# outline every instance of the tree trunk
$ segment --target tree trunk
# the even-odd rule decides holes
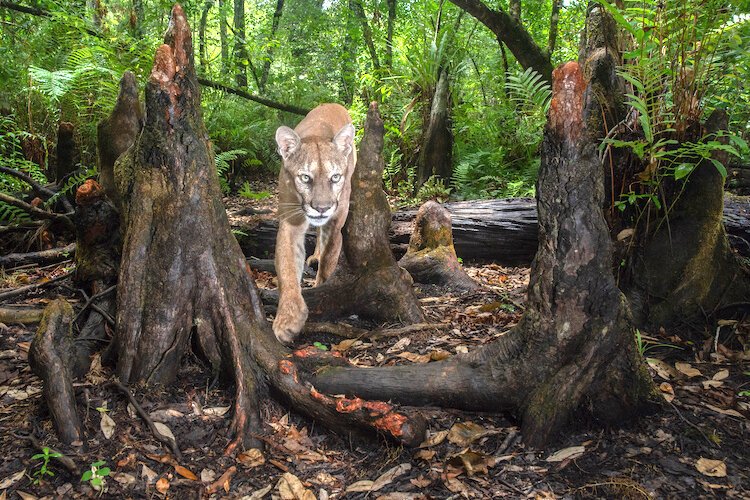
[[[669,182],[664,191],[668,197],[666,205],[672,207],[665,220],[656,221],[643,237],[632,263],[632,282],[628,283],[627,292],[640,323],[656,326],[669,326],[694,321],[703,321],[706,315],[711,315],[725,306],[740,302],[750,302],[750,270],[732,252],[722,218],[722,208],[724,204],[723,178],[714,165],[705,159],[697,165],[687,179]],[[728,121],[726,113],[716,110],[707,120],[704,128],[694,127],[692,140],[697,141],[708,134],[727,129]],[[726,165],[726,153],[714,153],[714,157]]]
[[[340,261],[332,277],[322,285],[302,292],[312,318],[338,318],[354,314],[380,322],[418,323],[424,320],[420,306],[412,288],[412,280],[408,273],[397,265],[389,246],[388,233],[391,217],[386,196],[382,189],[382,174],[385,164],[383,157],[384,125],[374,101],[370,106],[366,119],[364,136],[359,148],[356,167],[352,179],[351,204],[346,223],[342,231],[343,241]]]
[[[247,88],[248,81],[247,77],[248,55],[246,43],[245,14],[244,0],[234,0],[234,56],[237,74],[235,78],[236,84],[239,88]]]
[[[440,72],[431,104],[426,130],[423,136],[418,159],[416,185],[417,189],[421,186],[433,175],[446,182],[450,180],[452,173],[452,158],[453,136],[451,122],[451,100],[448,70],[444,67]]]
[[[354,40],[354,34],[356,25],[354,17],[354,0],[348,0],[348,8],[346,12],[346,31],[344,40],[344,44],[340,47],[341,52],[340,63],[340,73],[341,89],[339,93],[339,98],[342,104],[349,108],[353,102],[356,85],[356,54],[358,48]]]
[[[133,21],[131,24],[133,31],[136,35],[142,35],[143,31],[143,24],[145,16],[144,5],[144,0],[132,0],[133,16]]]
[[[388,11],[387,24],[387,28],[385,53],[384,64],[387,69],[392,69],[393,63],[393,49],[392,45],[397,13],[397,0],[387,0]]]
[[[262,93],[265,91],[269,76],[277,30],[283,13],[284,0],[276,0],[276,5],[273,16],[271,30],[267,44],[266,58],[263,63],[262,71],[259,83],[259,92]]]
[[[208,58],[205,39],[208,14],[215,1],[213,0],[206,0],[206,1],[201,12],[201,16],[199,26],[199,58],[201,70],[204,74],[207,74],[208,68]]]
[[[132,72],[126,71],[120,81],[120,89],[115,106],[109,117],[99,123],[97,127],[97,156],[100,182],[108,198],[119,208],[121,201],[115,184],[114,171],[115,162],[126,150],[132,146],[143,125],[143,113],[139,98],[139,91],[135,77]]]
[[[169,30],[158,52],[146,89],[146,121],[137,142],[118,164],[119,186],[123,186],[125,238],[118,287],[117,329],[113,341],[119,379],[125,383],[145,382],[167,384],[176,378],[180,363],[191,348],[211,365],[214,372],[234,381],[235,397],[231,430],[235,435],[226,452],[233,452],[239,445],[261,446],[249,432],[259,432],[258,398],[269,385],[294,407],[327,425],[340,428],[363,427],[377,430],[401,442],[414,444],[424,437],[425,423],[420,417],[403,414],[386,403],[331,398],[316,391],[302,377],[296,366],[310,355],[304,350],[292,354],[277,341],[265,317],[255,284],[228,223],[200,109],[200,91],[195,74],[190,30],[180,5],[174,6]]]
[[[520,416],[524,439],[533,446],[543,446],[553,438],[575,413],[588,413],[602,422],[621,423],[627,416],[638,414],[657,397],[645,366],[636,350],[626,302],[616,285],[611,269],[611,245],[608,229],[601,210],[602,178],[595,139],[586,128],[585,117],[599,110],[584,106],[585,83],[577,63],[569,63],[556,71],[552,102],[543,145],[537,192],[540,224],[539,248],[532,270],[527,308],[519,325],[499,340],[468,354],[424,366],[402,366],[362,370],[354,368],[331,368],[318,372],[313,384],[322,390],[403,401],[413,405],[435,405],[489,411],[511,411]]]
[[[221,58],[222,74],[226,74],[229,70],[229,47],[227,33],[227,19],[226,6],[225,4],[226,0],[218,0],[219,10],[219,25],[220,41],[221,51],[220,49]]]
[[[550,18],[550,26],[549,30],[547,50],[546,51],[549,56],[553,53],[556,46],[556,42],[558,29],[559,17],[559,13],[562,1],[563,0],[552,0],[552,8]]]
[[[60,122],[58,129],[56,151],[56,159],[55,180],[59,183],[76,170],[76,166],[80,159],[80,152],[75,140],[75,132],[73,124],[69,122]]]
[[[499,42],[504,43],[513,54],[524,69],[532,68],[544,77],[546,81],[551,82],[552,65],[548,54],[538,46],[529,33],[521,23],[499,7],[494,11],[479,0],[451,0],[456,6],[467,12],[481,22],[496,35]]]
[[[377,71],[380,69],[380,63],[376,48],[374,43],[372,31],[368,22],[361,0],[354,0],[349,4],[361,24],[363,37],[364,41],[370,55],[374,70]]]

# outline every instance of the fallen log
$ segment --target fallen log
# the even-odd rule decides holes
[[[453,236],[456,253],[462,260],[488,260],[507,265],[529,265],[537,250],[537,217],[536,204],[532,198],[465,201],[446,203],[445,207],[451,215],[453,223]],[[726,195],[724,205],[724,220],[726,229],[733,247],[743,256],[750,257],[750,205],[750,198]],[[237,236],[243,251],[247,256],[270,257],[274,253],[277,225],[276,220],[266,220],[254,228],[240,228],[246,235]],[[389,234],[391,248],[397,259],[406,252],[417,211],[415,207],[394,212]],[[315,234],[309,231],[305,242],[308,254],[314,252]]]
[[[4,256],[0,256],[0,268],[8,269],[14,267],[30,264],[45,264],[58,262],[71,259],[76,247],[75,243],[72,243],[67,246],[34,252],[24,253],[12,253]]]

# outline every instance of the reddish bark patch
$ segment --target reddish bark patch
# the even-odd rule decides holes
[[[325,404],[330,405],[334,404],[334,400],[328,396],[324,395],[326,394],[321,393],[314,388],[311,388],[310,393],[312,397],[312,398]]]
[[[402,437],[409,421],[409,419],[404,415],[395,412],[391,412],[375,420],[372,424],[374,427],[395,437]]]
[[[285,375],[289,375],[292,376],[295,383],[298,383],[298,379],[297,370],[295,366],[291,361],[287,360],[280,360],[278,364],[280,372]]]
[[[359,398],[342,398],[336,400],[336,408],[338,412],[343,413],[351,413],[360,410],[363,406],[364,401]]]
[[[550,104],[549,117],[549,127],[559,135],[569,137],[571,141],[575,141],[583,129],[582,117],[583,101],[586,85],[583,73],[578,63],[571,61],[559,67],[553,71],[553,96]]]
[[[85,205],[89,205],[101,199],[104,195],[104,191],[101,185],[96,181],[92,179],[88,179],[76,190],[76,203],[81,206]]]

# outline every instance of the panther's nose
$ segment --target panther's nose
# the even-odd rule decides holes
[[[327,213],[333,206],[334,205],[311,205],[312,208],[318,212],[318,213],[323,214]]]

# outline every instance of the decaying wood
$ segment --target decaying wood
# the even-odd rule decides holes
[[[453,235],[456,254],[465,261],[491,261],[506,265],[528,266],[532,261],[538,245],[538,233],[537,212],[534,200],[525,198],[511,199],[479,200],[443,203],[452,218]],[[253,228],[239,227],[247,236],[237,236],[245,255],[259,257],[273,257],[278,223],[274,220],[265,220]],[[730,240],[738,238],[750,242],[750,197],[732,196],[724,200],[724,223]],[[406,253],[417,209],[403,209],[394,212],[389,232],[391,248],[397,259]],[[305,246],[309,255],[313,253],[315,245],[315,234],[311,231],[306,235]],[[732,246],[743,256],[750,257],[750,248],[737,240],[738,244]]]
[[[82,439],[82,429],[76,409],[74,388],[72,384],[73,372],[71,360],[75,349],[71,331],[73,315],[72,307],[63,299],[55,299],[45,309],[41,323],[29,349],[29,362],[33,372],[43,380],[43,395],[59,438],[62,442],[69,444]]]
[[[415,221],[407,252],[399,261],[399,265],[408,271],[415,282],[447,286],[459,290],[477,290],[480,286],[470,278],[463,269],[457,258],[453,243],[451,217],[449,213],[438,203],[431,201],[422,205],[418,211]]]
[[[19,305],[15,306],[9,305],[8,306],[0,307],[0,323],[9,324],[27,324],[40,322],[41,318],[42,318],[44,307]]]
[[[434,405],[485,411],[510,411],[520,416],[524,440],[535,447],[549,442],[577,411],[585,412],[604,422],[622,422],[625,416],[637,414],[657,399],[650,377],[634,345],[633,332],[625,300],[617,287],[611,270],[612,246],[602,211],[603,177],[597,154],[596,142],[589,133],[585,118],[590,115],[592,102],[583,98],[586,85],[577,63],[569,63],[556,71],[550,114],[543,144],[538,193],[540,230],[538,251],[532,268],[527,307],[519,324],[499,339],[468,354],[421,366],[410,365],[367,369],[332,367],[317,372],[314,383],[319,390],[404,402],[414,405]]]
[[[12,253],[0,257],[0,268],[9,268],[31,264],[46,264],[64,261],[72,258],[76,248],[75,242],[64,247],[56,248],[34,252],[24,253]]]

